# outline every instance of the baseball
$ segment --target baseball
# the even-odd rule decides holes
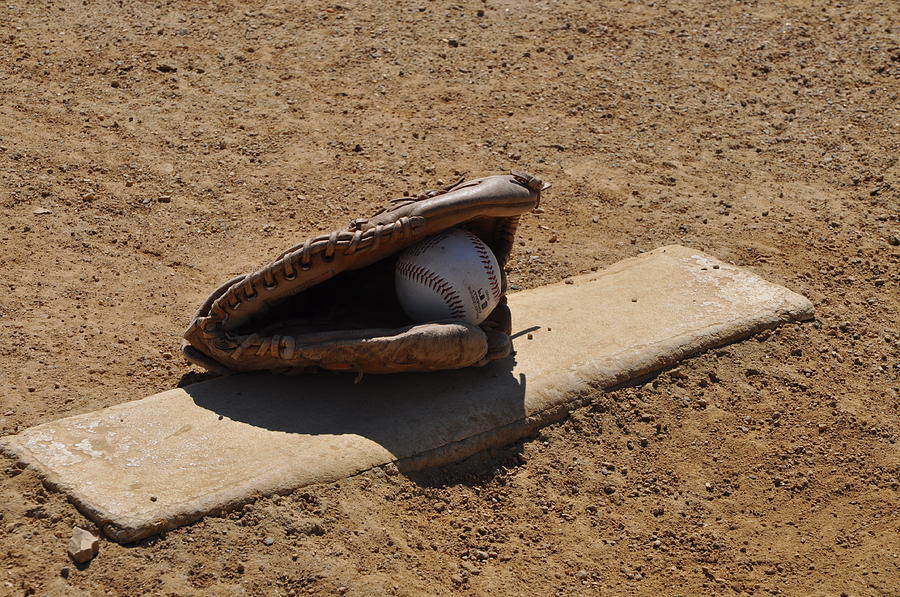
[[[501,297],[501,272],[496,258],[487,245],[471,232],[454,228],[427,238],[403,252],[397,262],[395,272],[395,285],[398,299],[405,312],[417,323],[445,319],[459,319],[475,324],[482,322],[497,305]]]

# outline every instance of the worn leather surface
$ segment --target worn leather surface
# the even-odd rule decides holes
[[[484,364],[509,354],[509,312],[504,303],[479,327],[456,322],[436,322],[415,326],[363,326],[348,331],[336,320],[335,329],[304,333],[291,332],[269,322],[255,326],[279,305],[342,274],[370,267],[428,236],[456,226],[464,226],[480,237],[494,252],[502,269],[511,254],[518,217],[539,204],[541,191],[547,186],[539,178],[518,173],[469,180],[400,200],[370,218],[354,220],[348,229],[307,239],[256,272],[236,277],[216,289],[198,310],[185,334],[182,351],[189,360],[216,372],[267,370],[293,372],[321,369],[375,373],[452,369]],[[361,292],[354,298],[363,310],[370,303],[371,297]]]

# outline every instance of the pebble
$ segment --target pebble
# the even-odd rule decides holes
[[[160,72],[168,73],[177,71],[177,67],[171,64],[167,63],[159,63],[156,68]]]
[[[60,572],[60,576],[65,579],[69,577],[70,573],[70,568],[67,566],[65,566],[61,568]]]
[[[890,245],[895,246],[900,246],[900,235],[891,235],[888,240]]]
[[[99,551],[99,538],[88,531],[79,527],[74,527],[72,535],[68,545],[68,555],[77,563],[86,563],[95,557]]]
[[[48,209],[43,207],[39,207],[33,210],[33,215],[44,215],[53,213]]]
[[[262,543],[268,546],[270,546],[274,544],[274,539],[271,537],[265,537],[262,541]]]
[[[481,560],[483,561],[488,559],[489,555],[487,552],[480,550],[476,550],[474,553],[476,559]]]

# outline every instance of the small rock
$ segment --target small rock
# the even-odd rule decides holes
[[[457,39],[451,38],[452,39],[448,39],[448,45],[455,48],[459,46],[459,42]]]
[[[482,550],[476,550],[474,553],[476,559],[483,561],[488,559],[489,555],[488,553]]]
[[[64,566],[60,571],[60,576],[63,578],[68,578],[70,574],[70,569],[68,566]]]
[[[53,213],[48,209],[43,207],[39,207],[33,210],[33,215],[44,215]]]
[[[890,245],[895,246],[900,246],[900,235],[891,235],[888,240]]]
[[[274,539],[271,537],[265,537],[262,541],[262,543],[268,546],[270,546],[274,544]]]
[[[159,63],[156,68],[160,72],[169,73],[177,71],[177,67],[171,64],[167,63]]]
[[[99,538],[88,531],[79,527],[74,527],[72,535],[68,545],[68,555],[77,563],[86,563],[95,557],[99,551]]]
[[[680,367],[676,367],[669,371],[669,375],[674,379],[686,380],[688,377]]]
[[[163,195],[158,198],[158,202],[161,203],[170,203],[171,201],[171,196],[165,195]]]

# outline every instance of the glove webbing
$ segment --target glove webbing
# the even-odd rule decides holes
[[[339,249],[346,257],[358,252],[376,249],[382,241],[397,236],[401,239],[408,237],[425,222],[423,217],[400,217],[396,222],[384,225],[378,225],[366,231],[335,231],[328,235],[323,235],[310,239],[285,253],[270,267],[246,276],[226,289],[223,294],[214,301],[210,309],[208,325],[220,324],[228,319],[230,311],[238,309],[243,302],[254,300],[259,295],[260,289],[268,291],[274,290],[281,281],[292,281],[296,279],[298,271],[307,271],[313,268],[313,259],[331,260]]]

